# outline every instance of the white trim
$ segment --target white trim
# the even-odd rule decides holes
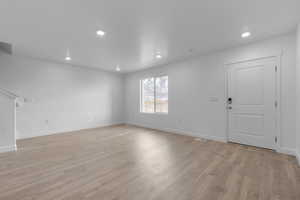
[[[229,121],[227,105],[228,95],[228,75],[229,71],[228,66],[230,66],[226,64],[224,65],[225,71],[225,85],[224,83],[225,89],[225,93],[224,93],[225,95],[224,100],[225,98],[224,105],[224,110],[226,126],[225,128],[226,128],[225,132],[226,142],[229,142]]]
[[[8,152],[17,151],[17,146],[15,145],[13,146],[6,146],[0,147],[0,153]]]
[[[277,140],[276,149],[275,149],[277,152],[284,147],[281,147],[281,140],[282,142],[281,133],[281,69],[282,53],[277,56],[276,55],[277,70],[275,76],[276,74],[276,81],[275,85],[276,89],[276,94],[275,100],[277,101],[276,116],[276,134]]]
[[[280,59],[283,54],[283,51],[279,51],[281,52],[273,53],[275,54],[266,55],[258,57],[254,57],[250,58],[240,59],[227,62],[224,63],[225,68],[226,67],[230,65],[242,63],[247,62],[259,60],[263,59],[276,58],[280,57]]]
[[[275,87],[276,91],[276,96],[275,100],[277,101],[276,118],[276,131],[275,135],[277,138],[277,143],[274,148],[277,152],[280,152],[282,148],[281,147],[281,98],[280,100],[281,92],[281,70],[280,72],[281,65],[281,61],[283,53],[283,50],[278,53],[273,55],[267,55],[259,57],[245,59],[243,60],[239,60],[225,63],[224,65],[225,71],[225,100],[224,104],[225,108],[226,124],[226,139],[227,143],[229,141],[228,118],[228,111],[226,108],[227,104],[226,102],[228,98],[228,70],[231,65],[247,62],[274,58],[277,68]]]
[[[294,154],[294,155],[296,158],[298,164],[300,167],[300,148],[299,150],[295,149]]]
[[[288,155],[296,156],[296,150],[294,149],[292,149],[284,147],[280,147],[277,151],[276,149],[276,152]]]
[[[180,135],[196,137],[201,138],[217,141],[227,143],[226,138],[217,136],[207,135],[209,134],[204,134],[200,132],[188,131],[176,129],[168,128],[162,128],[154,127],[146,125],[135,123],[130,122],[126,122],[125,124],[145,128],[161,131],[165,132],[172,133]]]
[[[142,112],[138,114],[145,115],[143,114],[148,115],[166,115],[167,117],[168,113],[168,112],[163,113],[165,112]]]
[[[17,140],[27,139],[31,138],[40,137],[51,135],[62,134],[72,132],[74,132],[86,130],[100,128],[104,128],[108,127],[121,125],[126,124],[123,122],[114,122],[110,123],[105,123],[101,125],[88,127],[84,128],[74,129],[69,129],[63,130],[59,132],[49,132],[41,134],[34,135],[22,137],[20,133],[18,133],[18,135],[16,139]]]
[[[13,99],[14,100],[18,98],[19,96],[9,91],[2,88],[0,88],[0,94],[1,94],[9,98],[9,99]]]
[[[202,138],[206,139],[220,142],[227,143],[227,138],[216,136],[209,135],[207,134],[203,134],[199,132],[194,132],[182,130],[167,128],[160,128],[154,127],[147,125],[140,124],[131,122],[127,122],[124,124],[129,125],[136,126],[138,127],[151,129],[165,132],[172,133],[185,136],[189,136],[193,137]],[[295,150],[293,149],[282,147],[280,149],[275,152],[280,153],[287,155],[295,156],[297,159],[300,166],[300,154],[297,154]]]
[[[300,165],[300,152],[299,151],[297,152],[296,150],[295,155],[298,162],[299,167]]]

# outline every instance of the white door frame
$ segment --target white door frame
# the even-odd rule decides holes
[[[263,59],[274,58],[277,67],[277,71],[275,79],[276,83],[275,84],[276,95],[275,97],[277,102],[276,117],[276,130],[275,137],[277,137],[277,142],[275,146],[274,150],[278,152],[280,151],[281,143],[281,128],[280,124],[281,120],[281,101],[280,97],[281,91],[281,62],[282,52],[280,52],[280,53],[272,55],[267,56],[257,57],[249,59],[240,60],[231,62],[228,62],[224,64],[225,72],[225,95],[224,108],[226,119],[226,142],[229,142],[229,131],[228,122],[229,122],[227,106],[228,92],[228,74],[229,66],[235,64],[246,62],[259,60]]]

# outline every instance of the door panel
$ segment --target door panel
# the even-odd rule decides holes
[[[242,133],[245,134],[252,136],[260,136],[260,137],[264,135],[264,130],[263,132],[264,124],[264,117],[263,115],[255,114],[234,114],[233,117],[233,125],[236,129],[237,130]]]
[[[275,148],[276,119],[276,110],[275,106],[276,94],[275,89],[276,81],[275,66],[276,64],[275,59],[263,59],[259,60],[246,62],[230,65],[228,68],[228,95],[233,101],[227,105],[230,109],[228,111],[228,133],[229,141],[261,147],[273,149]]]
[[[237,90],[236,95],[236,99],[239,104],[244,105],[262,105],[263,103],[263,84],[264,86],[263,77],[263,66],[257,66],[253,67],[236,69],[236,76],[235,85]]]

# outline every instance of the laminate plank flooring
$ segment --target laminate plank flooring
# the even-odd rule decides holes
[[[300,169],[294,157],[276,153],[269,150],[229,143],[224,143],[207,140],[199,140],[192,137],[179,135],[148,129],[123,125],[103,128],[99,128],[21,140],[18,141],[18,152],[0,153],[0,199],[11,200],[129,200],[300,200]]]

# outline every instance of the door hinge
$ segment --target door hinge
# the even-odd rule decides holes
[[[277,72],[277,66],[275,66],[275,72]]]
[[[277,135],[275,138],[275,143],[277,143]]]
[[[279,107],[278,106],[278,102],[276,100],[274,103],[275,108]]]

